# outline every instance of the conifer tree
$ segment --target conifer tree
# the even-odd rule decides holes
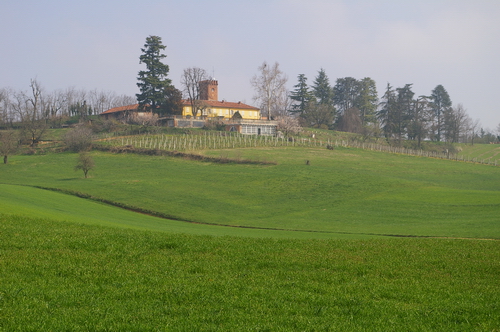
[[[373,123],[375,120],[375,114],[378,104],[378,95],[375,81],[368,77],[364,77],[359,83],[359,93],[356,100],[356,106],[360,111],[361,120],[363,125],[367,123]]]
[[[178,112],[178,109],[172,109],[172,107],[179,107],[182,94],[172,86],[171,81],[168,77],[169,66],[161,62],[167,56],[160,52],[166,48],[162,43],[161,37],[157,36],[150,36],[146,38],[145,47],[140,50],[144,53],[140,56],[140,63],[146,64],[147,70],[139,72],[138,82],[137,84],[141,93],[136,95],[140,110],[145,110],[152,111],[159,114],[172,113]]]
[[[313,97],[311,93],[307,84],[307,79],[304,74],[298,74],[298,83],[294,86],[295,90],[291,92],[290,97],[294,102],[290,111],[290,112],[294,113],[298,113],[300,115],[304,114],[309,104]]]
[[[324,70],[321,68],[313,84],[312,89],[313,93],[317,100],[318,104],[324,104],[333,106],[333,91],[331,85],[330,87],[329,79]]]
[[[452,103],[447,91],[442,85],[439,85],[431,92],[432,108],[434,112],[435,123],[433,127],[434,133],[434,137],[437,141],[441,141],[442,136],[442,132],[444,124],[444,115],[447,109],[451,107]]]

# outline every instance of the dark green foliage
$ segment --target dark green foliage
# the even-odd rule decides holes
[[[169,113],[179,113],[178,107],[181,101],[181,93],[171,85],[171,80],[167,78],[169,70],[169,66],[163,63],[161,60],[167,56],[161,53],[166,47],[162,43],[161,37],[157,36],[150,36],[146,38],[146,43],[141,50],[143,53],[140,57],[140,63],[146,64],[147,70],[139,72],[138,82],[137,84],[141,93],[136,95],[140,109],[146,110],[150,110],[161,115]]]
[[[181,115],[183,106],[182,101],[182,92],[176,88],[172,84],[164,89],[164,102],[163,106],[158,109],[157,112],[160,116],[166,114],[177,115]]]
[[[307,107],[301,117],[303,124],[308,127],[327,129],[331,127],[334,121],[335,117],[335,109],[332,104],[328,104],[316,103],[315,98],[308,103]]]
[[[338,112],[336,121],[338,130],[359,133],[368,130],[367,123],[375,123],[375,112],[377,108],[378,99],[375,81],[368,77],[358,81],[354,78],[350,77],[346,77],[337,79],[336,84],[333,89],[334,95],[334,102]]]
[[[414,92],[411,89],[413,84],[407,84],[402,88],[397,88],[396,113],[395,111],[393,119],[395,126],[396,132],[395,132],[399,146],[401,146],[405,133],[406,135],[408,125],[410,118],[411,113],[414,106],[413,101]]]
[[[413,102],[413,106],[410,110],[409,118],[408,119],[407,136],[410,141],[416,141],[415,149],[420,149],[422,140],[427,137],[428,131],[428,124],[430,117],[431,110],[429,102],[428,97],[424,96],[420,96],[415,100]]]
[[[434,134],[432,139],[439,141],[441,141],[444,122],[444,114],[447,109],[451,107],[452,103],[447,91],[442,85],[438,85],[431,93],[430,97],[432,101],[432,108],[434,112],[434,119],[433,130]]]
[[[359,94],[360,85],[358,81],[354,78],[350,77],[346,77],[337,79],[336,84],[333,89],[333,99],[338,112],[338,116],[343,116],[346,111],[351,108],[356,107],[356,100]]]
[[[380,109],[378,113],[378,118],[382,125],[382,129],[386,138],[390,143],[394,143],[400,146],[403,144],[403,140],[406,134],[413,110],[415,106],[413,98],[414,94],[411,88],[412,84],[407,84],[402,88],[398,88],[395,90],[388,83],[386,91],[383,97]]]
[[[380,121],[384,135],[387,139],[391,139],[396,132],[395,118],[395,114],[397,111],[397,104],[396,93],[391,85],[388,82],[384,95],[383,95],[379,110],[377,114],[378,120]]]
[[[303,73],[298,76],[298,83],[294,86],[295,90],[291,92],[290,97],[294,102],[290,111],[290,112],[295,113],[301,115],[305,113],[308,106],[313,97],[312,93],[309,90],[307,83],[307,79]]]
[[[307,104],[305,104],[305,109],[301,116],[303,124],[310,127],[327,129],[330,128],[335,120],[336,112],[333,99],[333,91],[328,78],[323,68],[318,73],[318,75],[315,80],[311,89],[312,96],[308,100]]]
[[[70,116],[77,116],[79,120],[80,119],[85,119],[93,114],[93,111],[91,106],[87,105],[86,101],[82,101],[84,102],[78,102],[72,105],[70,105],[68,111]]]
[[[374,124],[376,120],[375,115],[378,99],[375,81],[368,77],[358,80],[352,77],[338,78],[333,88],[330,87],[328,79],[323,69],[321,69],[316,79],[312,88],[313,93],[317,100],[317,104],[326,105],[333,114],[336,129],[338,130],[359,133],[363,132],[368,133],[369,123]]]
[[[331,85],[330,87],[329,79],[324,69],[320,69],[317,77],[316,77],[312,87],[312,91],[317,103],[327,105],[333,107],[333,91]]]
[[[376,119],[375,114],[378,104],[378,95],[376,87],[376,82],[372,79],[368,77],[364,77],[359,83],[358,95],[356,99],[356,106],[360,111],[360,115],[363,126],[367,123],[373,123]]]

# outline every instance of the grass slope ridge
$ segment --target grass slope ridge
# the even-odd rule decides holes
[[[34,197],[46,196],[46,193],[35,192],[31,193],[30,190],[16,190],[15,187],[0,184],[0,196],[3,202],[0,206],[4,212],[11,211],[16,214],[20,211],[32,210],[36,216],[40,216],[40,212],[48,208],[49,211],[56,210],[62,213],[63,219],[69,221],[76,221],[94,224],[113,225],[119,227],[130,227],[126,220],[130,218],[135,219],[138,215],[131,215],[125,220],[114,212],[111,220],[108,219],[107,213],[103,213],[104,207],[73,200],[67,202],[63,196],[59,196],[49,199],[53,202],[57,200],[58,204],[47,203],[46,199],[42,200],[32,199],[26,202],[26,197],[31,195]],[[104,204],[111,207],[115,207],[139,214],[172,221],[212,226],[237,228],[244,229],[287,232],[310,233],[349,235],[384,237],[415,237],[430,238],[431,236],[362,233],[332,232],[317,230],[306,230],[284,229],[244,226],[227,225],[212,223],[197,222],[188,220],[184,220],[155,211],[147,210],[91,196],[87,194],[66,190],[34,186],[33,188],[54,192],[77,197],[82,199]],[[142,229],[155,229],[154,222],[152,225],[147,220],[136,220],[133,224]],[[91,216],[86,212],[83,220],[81,211],[92,211]],[[157,218],[150,221],[158,222]],[[173,231],[173,229],[166,228],[166,230]],[[49,215],[54,218],[54,213]],[[82,208],[77,208],[80,206],[85,206]]]
[[[120,229],[14,216],[0,215],[0,270],[0,325],[4,331],[39,331],[43,330],[100,331],[219,331],[290,330],[313,331],[322,330],[345,331],[375,330],[434,331],[438,330],[491,331],[500,327],[498,298],[500,290],[497,278],[500,272],[500,247],[497,241],[471,241],[432,239],[337,240],[252,239],[248,238],[196,236]]]
[[[53,220],[130,229],[201,235],[258,237],[310,239],[337,238],[359,238],[378,237],[373,235],[353,234],[340,234],[321,232],[310,232],[234,227],[227,227],[219,225],[211,225],[200,223],[195,223],[163,218],[133,211],[112,205],[105,204],[97,200],[89,200],[76,196],[70,195],[54,190],[48,190],[26,186],[0,184],[0,211],[11,216],[45,218]],[[88,197],[80,192],[79,196]]]
[[[500,174],[495,167],[342,148],[331,151],[324,149],[271,148],[226,151],[229,159],[238,154],[245,159],[276,160],[278,164],[269,166],[203,163],[171,157],[114,154],[93,152],[96,168],[88,180],[73,171],[75,154],[64,154],[37,156],[18,156],[1,171],[0,182],[54,188],[79,192],[127,206],[132,206],[185,220],[203,223],[260,228],[345,233],[384,234],[448,237],[500,238],[500,224],[497,219],[500,206]],[[206,154],[222,154],[216,150]]]

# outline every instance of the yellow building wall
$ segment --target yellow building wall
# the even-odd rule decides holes
[[[243,119],[247,119],[256,120],[260,119],[260,111],[258,110],[241,109],[235,108],[210,108],[205,110],[203,115],[205,115],[208,117],[215,117],[222,116],[227,119],[231,118],[238,110]],[[183,106],[183,110],[182,115],[185,116],[192,116],[192,106]],[[197,116],[201,116],[200,112],[198,112]]]

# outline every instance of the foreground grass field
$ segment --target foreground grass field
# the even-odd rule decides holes
[[[173,158],[92,152],[97,167],[88,180],[73,169],[77,155],[68,153],[11,157],[9,165],[0,165],[0,331],[500,331],[500,284],[497,279],[500,274],[500,172],[498,167],[342,148],[336,150],[282,148],[278,149],[239,149],[202,152],[215,157],[272,161],[277,165],[218,164]],[[99,199],[157,212],[194,223],[157,218],[99,203]],[[90,200],[39,188],[35,186],[82,193],[97,199]],[[391,236],[419,236],[448,238],[396,238]]]
[[[477,240],[414,239],[326,240],[259,239],[225,236],[221,237],[188,235],[141,231],[14,216],[0,215],[0,330],[5,331],[498,331],[500,327],[499,304],[500,246],[498,241]]]
[[[92,153],[97,166],[90,179],[84,179],[82,174],[73,172],[76,154],[52,154],[36,156],[14,156],[9,165],[1,168],[0,183],[32,185],[80,192],[119,203],[159,212],[180,219],[204,223],[286,230],[358,234],[486,238],[500,238],[500,223],[497,215],[500,210],[500,172],[498,167],[342,148],[331,151],[324,149],[283,148],[279,149],[238,149],[226,151],[207,151],[208,155],[234,158],[274,161],[278,165],[213,164],[175,158],[101,153]]]

